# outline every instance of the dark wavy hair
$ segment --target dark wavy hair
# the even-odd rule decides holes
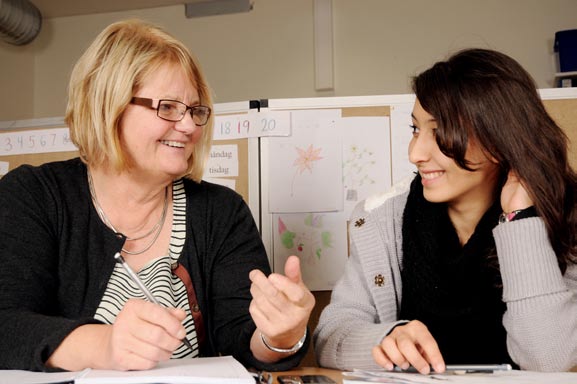
[[[564,273],[569,262],[577,263],[576,231],[577,227],[576,200],[577,175],[568,162],[568,137],[547,113],[538,93],[535,82],[523,67],[512,58],[500,52],[484,49],[467,49],[458,52],[445,61],[439,62],[413,79],[412,88],[422,107],[435,118],[438,124],[436,140],[441,151],[456,162],[463,169],[474,171],[474,167],[465,158],[468,143],[470,139],[477,141],[487,154],[499,162],[503,182],[511,169],[516,173],[534,202],[538,214],[544,219],[549,239],[557,256],[559,266]]]

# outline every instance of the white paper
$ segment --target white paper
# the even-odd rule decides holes
[[[193,384],[204,383],[254,384],[254,378],[240,363],[230,356],[225,356],[221,357],[182,359],[175,359],[159,363],[157,367],[150,370],[142,371],[131,371],[125,372],[117,371],[95,370],[89,372],[85,375],[74,382],[77,384],[123,384],[146,383],[189,383]]]
[[[280,137],[270,138],[269,165],[269,212],[316,212],[339,211],[343,209],[342,184],[342,134],[336,122],[340,115],[340,110],[308,110],[292,112],[292,135],[288,137]]]
[[[391,105],[391,136],[393,145],[391,146],[392,162],[392,183],[395,184],[409,176],[414,174],[416,167],[409,161],[408,152],[408,146],[412,136],[410,125],[412,124],[412,120],[411,115],[414,103],[409,103]]]
[[[76,377],[81,373],[79,372],[53,372],[49,373],[41,372],[36,372],[20,370],[0,370],[0,384],[35,384],[68,383],[74,381]]]
[[[219,115],[215,116],[213,133],[213,140],[224,140],[239,139],[253,137],[280,136],[286,136],[290,134],[290,111],[262,111],[257,113],[253,113],[229,115]]]
[[[390,118],[386,117],[349,117],[338,120],[338,124],[342,127],[343,137],[343,165],[344,209],[347,219],[357,203],[374,194],[388,190],[391,186]]]
[[[7,174],[9,170],[9,162],[4,161],[0,161],[0,176]]]
[[[24,384],[55,383],[69,382],[73,380],[75,384],[124,384],[147,383],[180,384],[218,383],[231,384],[254,384],[254,377],[236,360],[230,356],[219,357],[176,359],[159,363],[157,367],[149,370],[137,371],[87,370],[80,372],[66,372],[50,373],[32,372],[16,370],[0,370],[0,384]]]
[[[239,167],[238,146],[234,143],[229,145],[212,145],[207,163],[205,167],[204,175],[207,177],[224,177],[222,176],[235,177],[239,175]]]
[[[558,373],[551,373],[528,371],[515,370],[511,371],[495,371],[494,373],[438,374],[423,375],[416,373],[406,373],[382,371],[368,371],[361,370],[350,372],[343,372],[343,384],[364,383],[389,383],[412,384],[439,384],[439,383],[485,384],[577,384],[577,373],[562,372]]]
[[[71,141],[68,128],[55,128],[53,129],[47,129],[9,132],[0,134],[0,156],[11,155],[57,152],[76,151],[77,149]]]
[[[274,235],[273,239],[274,255],[274,271],[284,271],[284,265],[288,256],[295,255],[300,258],[303,281],[310,290],[331,290],[342,275],[347,257],[347,219],[343,213],[320,212],[322,213],[290,213],[273,215]]]

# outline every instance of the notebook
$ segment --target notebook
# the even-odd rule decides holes
[[[157,383],[170,384],[209,384],[213,383],[234,384],[255,384],[254,377],[236,360],[230,356],[221,357],[177,359],[159,363],[154,369],[142,371],[121,371],[88,369],[78,372],[61,372],[49,373],[14,370],[0,370],[0,384],[137,384]]]

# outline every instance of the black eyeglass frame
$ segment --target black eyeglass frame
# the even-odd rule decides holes
[[[198,126],[203,126],[207,124],[209,119],[212,112],[210,107],[202,105],[193,106],[189,106],[182,102],[177,100],[167,99],[156,99],[137,97],[132,97],[131,104],[147,107],[151,109],[156,110],[158,117],[166,121],[177,122],[182,120],[186,114],[187,111],[189,110],[194,123]],[[170,119],[160,116],[159,111],[160,106],[163,101],[171,102],[180,104],[186,107],[180,119]],[[196,124],[194,117],[194,110],[202,110],[206,111],[206,120],[201,124]]]

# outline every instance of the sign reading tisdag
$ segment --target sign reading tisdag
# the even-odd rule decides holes
[[[212,146],[208,161],[204,173],[205,177],[234,177],[238,176],[238,147],[234,144],[229,145],[216,145]]]

